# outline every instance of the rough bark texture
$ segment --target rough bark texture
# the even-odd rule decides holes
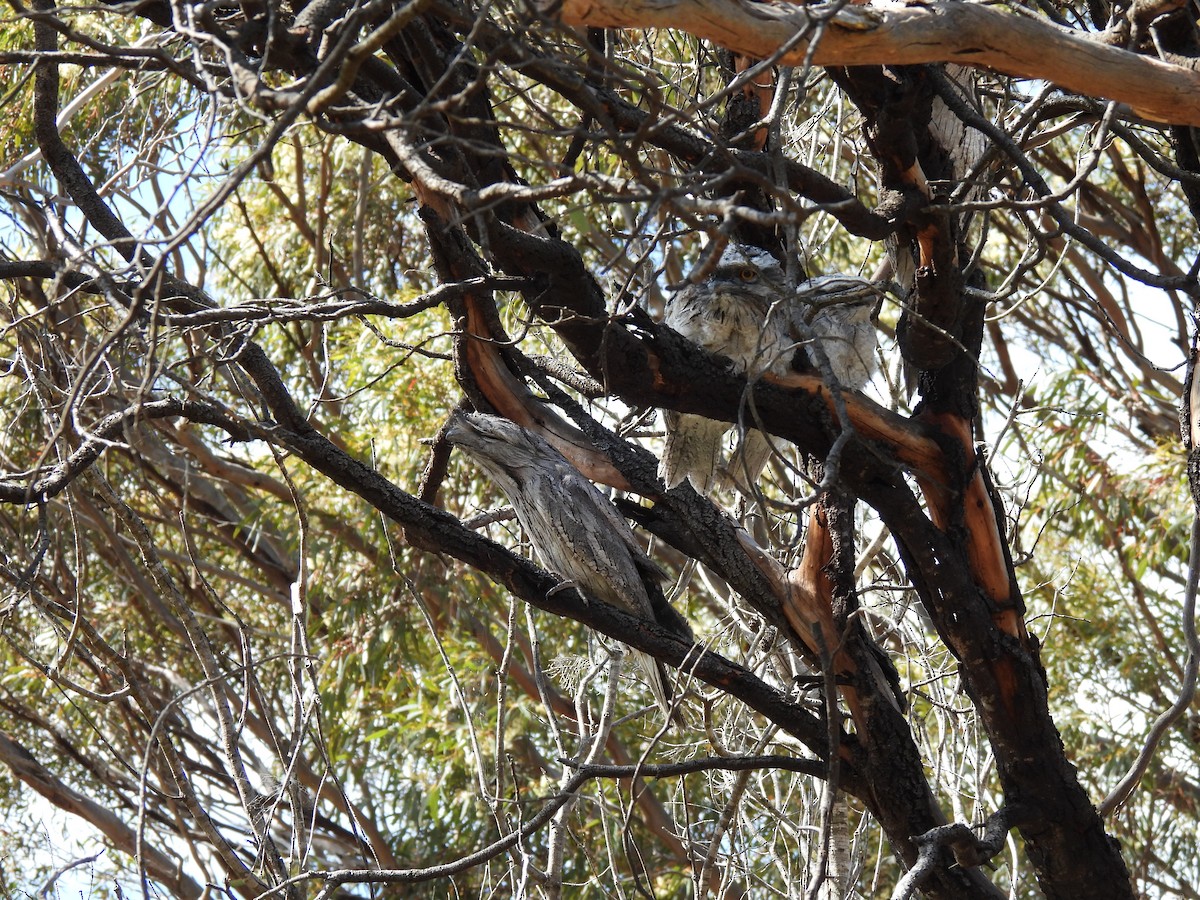
[[[935,3],[929,5],[881,8],[849,5],[834,14],[816,44],[811,62],[823,66],[897,65],[947,62],[994,69],[1008,74],[1051,81],[1073,91],[1129,104],[1137,114],[1158,122],[1200,125],[1200,74],[1188,67],[1173,65],[1126,51],[1038,20],[975,4]],[[641,0],[566,0],[558,14],[567,24],[625,28],[675,27],[757,58],[770,57],[779,47],[790,47],[780,61],[794,65],[802,64],[809,49],[807,40],[794,41],[797,36],[810,34],[814,23],[802,9],[784,2],[737,2],[733,0],[683,0],[667,3],[648,3]]]
[[[773,95],[766,84],[739,93],[723,146],[671,124],[660,127],[591,72],[586,76],[512,43],[490,23],[480,23],[474,49],[459,44],[464,14],[457,9],[417,12],[360,56],[358,72],[337,85],[339,104],[313,100],[334,77],[323,30],[348,12],[337,3],[312,4],[268,43],[246,32],[224,36],[279,77],[314,78],[298,98],[264,96],[296,117],[307,108],[325,128],[349,132],[412,185],[440,280],[461,286],[444,300],[455,328],[455,372],[466,405],[503,416],[544,437],[590,479],[630,493],[622,510],[674,550],[709,567],[837,687],[826,707],[849,709],[851,726],[829,723],[741,666],[648,619],[593,601],[511,551],[478,535],[432,501],[447,458],[435,455],[418,498],[345,450],[301,408],[264,347],[214,319],[204,330],[263,415],[256,421],[193,399],[150,399],[110,413],[54,470],[0,484],[0,503],[45,502],[90,469],[131,422],[176,417],[222,429],[234,441],[261,439],[287,452],[401,526],[408,545],[466,563],[531,605],[614,637],[718,688],[801,741],[880,822],[896,855],[911,867],[919,857],[918,837],[946,823],[905,717],[899,679],[860,621],[854,577],[853,503],[868,503],[888,526],[925,611],[960,666],[961,680],[991,742],[1009,821],[1018,828],[1044,894],[1052,898],[1131,898],[1130,874],[1078,780],[1050,716],[1039,648],[1027,630],[999,497],[976,445],[978,372],[985,312],[958,220],[936,205],[947,197],[935,187],[964,174],[936,134],[937,79],[913,64],[948,60],[1049,80],[1131,104],[1143,116],[1200,125],[1200,75],[973,3],[877,9],[846,5],[825,22],[814,52],[864,116],[885,199],[877,211],[798,162],[774,167],[760,122]],[[919,377],[922,402],[909,418],[853,393],[837,394],[814,373],[769,374],[753,384],[635,307],[617,315],[611,298],[518,176],[492,110],[486,68],[469,61],[476,49],[507,60],[602,124],[616,147],[631,134],[708,174],[740,165],[735,195],[759,184],[736,233],[781,253],[767,186],[829,205],[848,231],[878,239],[891,235],[912,264],[913,284],[896,333],[901,354]],[[750,397],[757,423],[813,459],[837,462],[837,481],[809,511],[804,559],[793,570],[766,554],[731,516],[687,486],[664,490],[651,452],[604,429],[567,396],[531,388],[539,373],[505,333],[490,284],[495,269],[540,322],[550,327],[601,392],[627,403],[738,422]],[[57,134],[57,65],[38,68],[35,124],[41,149],[64,189],[95,228],[149,273],[140,284],[104,277],[66,282],[96,290],[140,325],[147,315],[210,316],[218,307],[199,289],[165,276],[165,262],[143,257]],[[558,12],[562,21],[596,27],[672,25],[761,59],[815,24],[795,5],[698,0],[652,5],[566,1]],[[131,839],[94,804],[80,803],[17,745],[3,737],[0,756],[21,778],[124,845]],[[960,866],[946,847],[922,888],[934,898],[999,896],[980,868]],[[374,131],[361,126],[364,109],[421,117],[420,141],[400,128]],[[147,869],[185,897],[199,890],[152,853]],[[2,263],[0,277],[47,278],[55,269]],[[1179,159],[1195,167],[1194,133],[1177,129]],[[651,798],[643,808],[664,836],[670,819]],[[138,12],[166,28],[170,11],[152,2]],[[809,47],[792,42],[781,61],[798,62]],[[282,564],[273,586],[283,594],[294,582]],[[38,50],[53,51],[54,37],[40,24]],[[592,34],[592,53],[603,55],[604,42]],[[751,176],[779,174],[781,185]]]

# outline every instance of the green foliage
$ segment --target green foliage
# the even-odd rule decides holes
[[[724,175],[655,146],[649,128],[620,134],[484,39],[466,54],[472,78],[411,113],[403,89],[346,126],[331,109],[301,118],[268,146],[278,109],[256,108],[252,92],[296,87],[262,58],[225,73],[221,46],[155,43],[149,23],[99,12],[70,12],[64,21],[103,43],[165,47],[176,69],[60,66],[63,103],[102,83],[63,123],[62,136],[124,223],[228,317],[200,322],[163,294],[148,314],[128,317],[110,292],[67,278],[95,270],[62,253],[41,206],[61,191],[43,160],[24,170],[0,229],[4,259],[56,259],[61,279],[13,279],[3,298],[0,462],[7,486],[52,472],[86,445],[105,416],[168,396],[210,405],[232,424],[225,429],[176,418],[135,417],[103,438],[99,462],[43,502],[0,506],[0,727],[71,788],[99,802],[199,881],[222,885],[230,875],[204,820],[261,879],[274,877],[250,837],[258,815],[270,820],[282,871],[439,865],[473,853],[537,815],[588,749],[575,713],[592,723],[612,691],[618,720],[603,758],[656,763],[769,752],[811,758],[810,750],[711,686],[691,685],[687,724],[663,734],[634,665],[613,685],[603,670],[607,645],[574,623],[530,612],[493,581],[451,557],[426,551],[364,499],[275,444],[262,390],[236,363],[254,340],[315,432],[410,495],[439,506],[521,557],[534,555],[498,489],[455,452],[443,477],[430,464],[434,436],[464,395],[454,357],[462,326],[448,301],[411,314],[335,307],[362,299],[411,304],[438,286],[418,195],[385,132],[422,151],[452,153],[501,134],[507,186],[562,184],[541,200],[542,226],[574,246],[605,292],[614,318],[636,303],[654,313],[732,219],[716,202]],[[994,290],[981,360],[980,426],[1008,513],[1009,538],[1059,728],[1092,798],[1100,798],[1128,767],[1152,719],[1173,700],[1184,664],[1179,616],[1191,514],[1171,415],[1188,328],[1184,299],[1122,279],[1037,219],[1038,211],[988,199],[1025,200],[1024,175],[995,158],[975,175],[993,191],[961,220],[983,289]],[[725,878],[752,896],[808,892],[826,813],[820,784],[807,775],[771,769],[588,783],[564,816],[563,895],[693,897],[702,863],[714,889]],[[862,618],[898,666],[932,790],[956,821],[981,821],[1005,802],[979,716],[876,511],[858,511]],[[1195,228],[1177,182],[1137,154],[1170,151],[1165,132],[1142,130],[1099,141],[1088,118],[1019,134],[1054,191],[1074,191],[1077,215],[1127,258],[1177,273],[1193,250]],[[611,80],[616,96],[655,123],[707,139],[720,132],[725,86],[707,45],[672,32],[607,34],[605,50],[525,23],[531,56]],[[1197,721],[1170,731],[1140,793],[1111,825],[1147,895],[1200,883],[1195,861]],[[813,668],[721,582],[660,540],[643,539],[671,578],[690,578],[677,602],[704,643],[827,715]],[[818,171],[870,205],[885,199],[860,115],[830,78],[797,72],[777,134],[781,153]],[[791,197],[785,236],[807,274],[874,274],[887,248],[850,234],[835,215]],[[60,864],[43,845],[84,839],[42,834],[32,792],[0,765],[0,806],[17,812],[0,832],[0,886],[19,897]],[[787,566],[800,558],[809,484],[794,455],[776,460],[748,531]],[[541,829],[503,855],[403,896],[533,894],[553,840]],[[872,818],[855,801],[842,810],[860,895],[884,896],[901,877]],[[31,65],[0,65],[0,155],[7,165],[33,151]],[[521,353],[576,367],[564,339],[518,293],[494,292],[499,321]],[[653,453],[663,446],[657,417],[563,379],[560,387],[598,420]],[[867,393],[893,410],[911,408],[893,336],[906,304],[895,287],[879,312],[887,370]],[[1002,124],[1022,106],[1010,81],[983,77],[981,109]],[[1037,891],[1014,838],[993,881],[1021,898]],[[32,26],[22,19],[0,30],[0,51],[28,49]],[[109,247],[88,257],[125,288],[131,272]],[[468,211],[461,221],[482,264],[502,271]],[[85,246],[98,239],[72,209],[63,219]],[[516,11],[484,10],[480,24],[514,26]],[[105,861],[122,880],[137,877],[130,855]],[[729,493],[717,500],[740,515],[749,505]],[[398,65],[390,43],[372,61]]]

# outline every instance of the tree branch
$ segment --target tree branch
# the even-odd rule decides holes
[[[1040,20],[1007,13],[979,4],[946,2],[923,5],[879,7],[844,5],[832,13],[810,60],[816,66],[846,66],[948,63],[989,69],[1016,76],[1049,81],[1084,96],[1100,97],[1128,104],[1137,115],[1156,121],[1200,126],[1200,73],[1106,45]],[[768,57],[822,15],[811,8],[774,0],[666,0],[565,0],[555,14],[566,24],[598,27],[679,29],[757,58]],[[780,60],[785,65],[803,65],[809,50],[809,41],[802,41]]]
[[[131,856],[136,854],[135,832],[108,808],[68,786],[43,765],[23,746],[6,733],[0,731],[0,761],[6,764],[16,776],[55,806],[86,821],[103,834],[116,849]],[[151,876],[177,896],[185,898],[199,897],[205,892],[201,886],[182,872],[180,862],[171,859],[155,848],[144,848],[142,857]]]
[[[239,427],[232,417],[207,404],[170,398],[135,405],[106,416],[87,431],[87,435],[79,448],[42,478],[26,486],[12,483],[12,476],[0,474],[0,502],[25,504],[44,501],[59,494],[79,475],[90,467],[126,426],[138,420],[182,416],[194,421],[217,426],[228,432],[236,440],[249,440],[249,434]]]

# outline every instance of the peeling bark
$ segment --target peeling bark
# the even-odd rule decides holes
[[[1067,90],[1128,104],[1134,114],[1158,122],[1200,126],[1200,74],[1189,67],[1168,64],[1093,40],[1087,36],[1030,17],[1005,13],[981,4],[945,2],[910,6],[845,6],[836,12],[815,40],[812,63],[819,66],[905,65],[947,63],[990,69],[1010,75],[1050,81]],[[641,0],[565,0],[557,14],[565,24],[623,28],[676,28],[756,58],[768,58],[789,47],[779,58],[784,65],[800,65],[805,59],[816,22],[803,8],[778,0],[675,0],[666,4]]]

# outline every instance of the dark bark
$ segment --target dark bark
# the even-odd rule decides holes
[[[840,677],[854,700],[855,734],[839,734],[840,785],[865,801],[906,863],[917,861],[920,836],[943,824],[883,659],[854,616],[852,497],[872,505],[894,534],[906,569],[943,641],[959,661],[962,681],[989,736],[1005,797],[1047,897],[1131,897],[1128,872],[1077,778],[1049,714],[1045,671],[1024,625],[1024,604],[1004,537],[1003,510],[973,443],[984,307],[971,290],[958,225],[927,184],[952,181],[951,163],[928,129],[932,105],[938,97],[995,139],[995,128],[954,103],[937,71],[919,68],[846,70],[833,73],[867,118],[867,139],[880,167],[883,189],[879,208],[871,211],[848,190],[793,160],[783,167],[788,191],[831,208],[849,232],[878,239],[893,233],[916,264],[914,292],[897,328],[902,354],[921,374],[922,404],[911,420],[854,396],[839,410],[816,376],[799,374],[754,385],[637,310],[618,317],[584,260],[535,204],[481,191],[521,185],[494,117],[485,66],[461,45],[454,28],[474,23],[457,9],[414,19],[363,64],[340,105],[314,114],[322,128],[349,133],[415,185],[442,281],[478,285],[446,300],[458,326],[457,373],[470,404],[516,416],[574,442],[591,475],[652,500],[650,508],[628,501],[625,511],[678,550],[710,567],[812,660],[817,650],[795,632],[781,596],[729,517],[686,486],[664,493],[651,454],[608,433],[565,397],[537,398],[525,382],[534,373],[520,353],[508,351],[487,281],[490,266],[519,278],[523,299],[605,392],[636,406],[661,407],[737,422],[750,398],[756,421],[817,459],[828,459],[844,429],[855,431],[839,450],[840,481],[823,512],[830,533],[828,609],[841,632],[820,637],[854,662]],[[87,442],[55,470],[25,484],[0,484],[0,501],[18,504],[54,497],[97,460],[107,438],[139,418],[180,416],[224,428],[234,439],[269,439],[402,526],[411,546],[460,559],[541,610],[572,619],[681,667],[746,703],[829,760],[825,722],[737,665],[697,648],[674,631],[588,599],[426,501],[446,472],[446,453],[434,457],[422,499],[410,496],[315,429],[260,346],[248,342],[235,345],[230,359],[250,377],[269,416],[267,424],[245,424],[227,411],[191,400],[155,399],[102,419]],[[474,37],[481,54],[508,61],[573,104],[589,122],[581,140],[603,140],[634,163],[643,146],[660,148],[698,172],[726,176],[754,210],[771,211],[777,198],[796,200],[773,181],[773,161],[756,136],[763,98],[738,95],[748,111],[727,128],[745,147],[665,124],[617,94],[594,48],[583,73],[483,23]],[[327,29],[344,27],[347,44],[364,21],[346,3],[318,0],[289,22],[252,22],[219,35],[243,59],[261,59],[271,71],[313,78]],[[59,136],[57,64],[45,63],[36,70],[34,136],[55,176],[91,224],[128,259],[152,268]],[[165,278],[130,288],[70,274],[67,284],[99,290],[133,317],[147,300],[184,316],[214,311],[200,290]],[[978,869],[957,867],[945,846],[925,885],[933,897],[985,896],[995,891]],[[1019,149],[997,138],[1034,191],[1051,192]],[[381,136],[362,123],[375,109],[413,117]],[[0,263],[0,278],[51,277],[51,265]],[[1097,248],[1059,203],[1045,206],[1062,230]],[[1176,129],[1179,165],[1196,170],[1195,134]],[[266,108],[294,108],[295,97],[260,84],[258,97]],[[166,27],[171,13],[160,3],[143,3],[136,12]],[[39,51],[55,52],[56,34],[42,22],[35,26]],[[749,229],[743,216],[740,235],[779,249],[775,236]],[[1150,278],[1145,283],[1194,288],[1194,279]],[[921,484],[928,514],[905,480],[910,474]],[[214,321],[211,333],[224,341],[230,334]]]

